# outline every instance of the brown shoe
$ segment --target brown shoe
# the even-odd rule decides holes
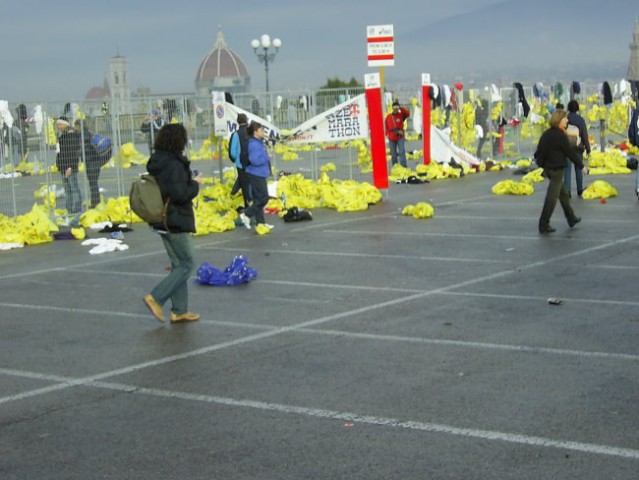
[[[165,322],[165,317],[161,306],[157,302],[151,294],[143,296],[143,301],[148,308],[156,319],[161,322]]]
[[[200,315],[192,312],[188,312],[181,314],[176,314],[171,311],[170,314],[170,319],[172,323],[174,323],[196,321],[200,319]]]

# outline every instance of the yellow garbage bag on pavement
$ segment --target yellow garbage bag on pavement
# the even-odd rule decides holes
[[[532,195],[534,192],[534,188],[530,183],[526,182],[519,182],[511,180],[504,180],[494,185],[492,189],[492,193],[498,195]]]
[[[545,178],[545,177],[542,176],[543,171],[542,167],[537,169],[523,176],[522,181],[525,182],[532,183],[536,183],[543,182]]]
[[[402,215],[412,216],[417,219],[433,218],[434,214],[434,208],[429,204],[425,202],[421,202],[414,205],[406,205],[402,211]]]
[[[264,235],[269,234],[271,229],[264,224],[258,224],[255,229],[257,234],[260,235]]]
[[[582,198],[587,199],[593,199],[613,197],[617,196],[618,194],[617,190],[613,186],[607,182],[602,180],[596,180],[583,191]]]

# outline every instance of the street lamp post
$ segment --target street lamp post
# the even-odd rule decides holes
[[[252,40],[251,45],[261,64],[263,62],[265,66],[266,86],[266,92],[269,92],[269,63],[273,62],[278,51],[282,43],[280,39],[276,38],[271,41],[269,34],[263,34],[260,38],[260,40],[256,39]],[[269,51],[272,46],[275,51]],[[257,50],[261,48],[261,53]]]

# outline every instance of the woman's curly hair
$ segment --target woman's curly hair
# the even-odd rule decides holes
[[[188,141],[187,131],[183,125],[178,123],[170,123],[163,126],[158,132],[154,140],[154,149],[170,152],[178,155],[182,155],[184,151]]]

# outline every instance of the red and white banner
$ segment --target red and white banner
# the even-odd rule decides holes
[[[366,99],[367,103],[371,142],[371,150],[373,169],[373,185],[379,189],[387,189],[389,185],[388,182],[388,167],[387,162],[383,112],[382,107],[381,84],[380,75],[376,73],[365,75]]]
[[[368,138],[368,121],[366,113],[366,106],[365,95],[361,94],[334,107],[310,119],[294,129],[290,135],[285,136],[284,140],[292,144],[316,143],[321,142],[336,142]]]
[[[367,55],[369,67],[390,66],[394,66],[394,29],[392,24],[390,25],[383,25],[367,26]]]
[[[249,123],[257,122],[264,126],[267,139],[271,141],[279,140],[281,136],[281,130],[270,122],[235,105],[230,103],[226,103],[227,112],[226,121],[227,128],[226,135],[227,139],[238,128],[237,117],[241,112],[246,115]]]

